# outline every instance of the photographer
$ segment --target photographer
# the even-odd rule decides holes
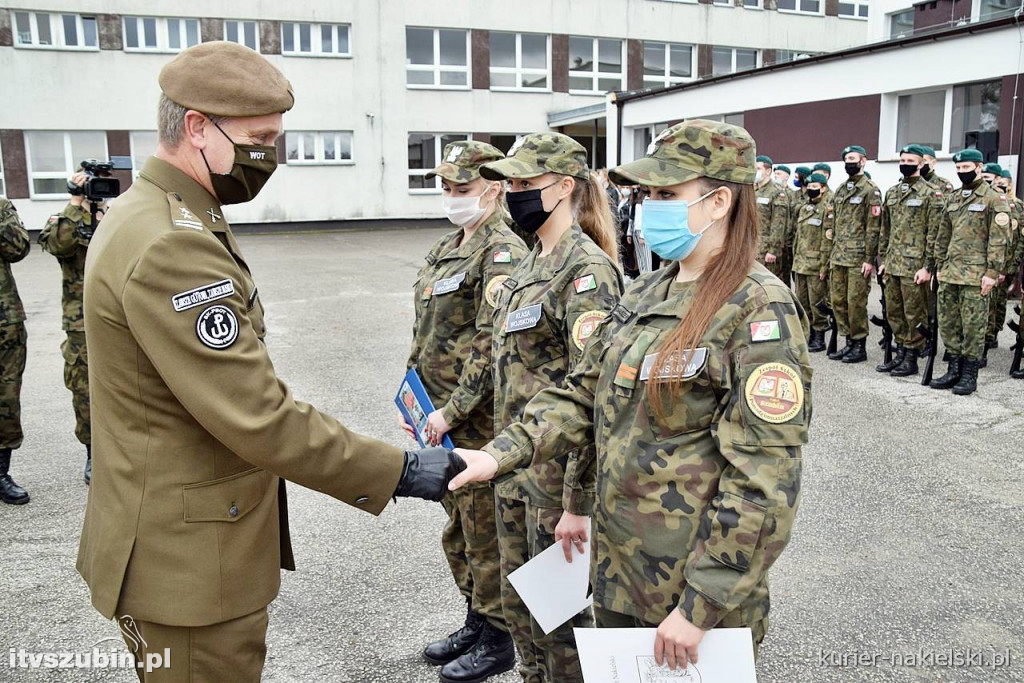
[[[39,242],[43,249],[57,258],[62,270],[62,329],[67,333],[61,349],[65,364],[64,373],[65,386],[72,392],[72,404],[76,419],[75,437],[86,447],[85,482],[89,485],[91,478],[91,441],[88,364],[83,312],[84,271],[87,251],[94,232],[105,210],[105,203],[97,203],[94,224],[92,202],[84,193],[91,174],[81,171],[73,176],[68,184],[71,199],[62,212],[49,218],[39,237]]]

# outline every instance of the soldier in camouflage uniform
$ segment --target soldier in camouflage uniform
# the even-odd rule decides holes
[[[797,208],[807,203],[806,186],[809,177],[813,172],[810,167],[800,166],[795,169],[795,178],[794,183],[786,185],[786,189],[790,206],[789,218],[786,230],[786,242],[784,250],[782,268],[785,282],[793,281],[793,267],[795,255],[796,217]],[[823,189],[823,195],[828,198],[829,189],[826,182]]]
[[[50,217],[39,235],[39,242],[43,249],[57,258],[62,272],[62,329],[67,333],[61,349],[64,360],[64,383],[72,395],[72,404],[76,419],[75,436],[86,447],[85,482],[89,485],[91,478],[91,435],[87,348],[86,344],[83,311],[83,292],[86,255],[94,230],[89,200],[80,195],[73,195],[62,212]],[[77,173],[72,179],[71,184],[81,188],[86,180],[85,174]],[[103,217],[101,209],[96,218]]]
[[[758,179],[755,185],[757,196],[760,236],[758,248],[758,261],[779,278],[788,286],[790,280],[784,279],[783,266],[789,220],[789,200],[786,191],[774,181],[772,173],[773,162],[768,156],[758,156],[757,161]]]
[[[436,409],[428,418],[428,432],[435,446],[446,432],[458,447],[478,448],[493,437],[493,386],[491,378],[492,323],[498,290],[527,252],[522,240],[504,222],[502,186],[479,178],[479,166],[505,157],[497,148],[477,140],[451,143],[444,150],[442,163],[425,177],[442,177],[445,213],[459,228],[441,238],[431,249],[418,275],[414,293],[415,319],[413,345],[407,367],[415,367]],[[423,653],[429,662],[442,665],[441,679],[478,680],[510,670],[514,665],[515,653],[502,612],[500,567],[493,492],[488,482],[448,494],[444,502],[449,518],[441,542],[457,584],[468,603],[466,624],[446,638],[430,644]],[[450,669],[472,671],[472,677],[455,675]]]
[[[943,192],[944,196],[952,193],[954,189],[953,183],[949,180],[937,174],[936,169],[938,162],[933,148],[922,144],[921,146],[925,153],[924,158],[925,163],[922,169],[921,175],[927,182]]]
[[[827,180],[830,180],[832,170],[830,165],[826,163],[823,162],[815,164],[812,168],[812,173],[815,172],[823,174]]]
[[[867,304],[880,229],[882,199],[880,190],[863,172],[867,154],[863,147],[854,145],[844,148],[842,155],[849,178],[836,192],[833,201],[836,212],[834,238],[830,261],[831,270],[830,283],[832,307],[840,334],[846,337],[846,345],[827,357],[847,363],[866,362],[866,341],[868,334]]]
[[[919,145],[907,145],[900,152],[900,169],[905,179],[891,188],[885,194],[878,251],[879,272],[883,275],[887,316],[898,349],[889,362],[878,365],[875,369],[900,378],[918,374],[917,361],[927,342],[917,326],[927,327],[929,313],[928,289],[935,266],[934,248],[937,229],[942,217],[944,207],[943,192],[923,180],[920,175],[926,151]]]
[[[998,347],[998,335],[1002,330],[1005,322],[1008,291],[1016,279],[1019,272],[1022,258],[1022,243],[1019,225],[1024,206],[1015,195],[1012,188],[1012,175],[1008,169],[1002,169],[999,177],[993,181],[993,187],[1002,194],[1006,195],[1011,205],[1011,232],[1004,271],[1000,276],[991,296],[989,317],[986,335],[986,346],[980,367],[987,367],[987,351]]]
[[[23,372],[25,368],[27,335],[24,322],[25,314],[10,265],[25,258],[30,249],[30,238],[19,217],[13,203],[0,196],[0,502],[17,505],[28,503],[30,498],[27,492],[15,483],[9,473],[12,451],[20,447],[23,440],[20,399]]]
[[[806,349],[806,319],[787,288],[755,261],[756,227],[752,214],[741,224],[726,224],[738,201],[753,201],[754,142],[741,127],[694,119],[672,127],[656,143],[649,156],[610,171],[614,181],[641,183],[652,187],[652,203],[669,198],[686,200],[692,230],[713,225],[701,238],[710,244],[636,280],[587,346],[583,358],[563,386],[543,389],[528,405],[520,423],[509,426],[485,449],[491,460],[469,453],[469,468],[453,480],[453,485],[514,471],[526,462],[552,462],[595,440],[598,488],[594,511],[592,581],[596,618],[599,627],[658,627],[655,655],[660,665],[662,647],[671,668],[692,659],[705,630],[717,627],[751,627],[756,652],[769,624],[768,571],[788,543],[800,498],[801,452],[811,417],[811,365]],[[739,273],[716,271],[716,277],[734,277],[721,292],[723,302],[691,348],[672,341],[694,303],[716,284],[697,277],[713,270],[717,257],[749,252],[749,261]],[[652,396],[661,397],[661,411]]]
[[[984,350],[991,291],[1004,271],[1011,228],[1011,207],[1006,195],[1001,194],[980,177],[983,157],[977,149],[966,149],[953,156],[963,186],[949,198],[937,236],[935,250],[939,283],[938,302],[939,330],[949,355],[949,366],[945,375],[932,381],[931,388],[952,390],[959,395],[966,395],[976,391],[978,371]]]
[[[774,165],[773,176],[777,184],[787,191],[788,196],[791,188],[790,180],[792,172],[788,165]]]
[[[590,178],[585,149],[569,137],[554,133],[528,135],[513,147],[507,159],[485,165],[480,171],[485,179],[510,181],[508,204],[520,227],[537,232],[539,243],[501,286],[493,345],[494,425],[496,432],[521,419],[527,402],[541,389],[560,385],[581,355],[588,339],[618,301],[623,285],[621,272],[611,254],[617,254],[617,244],[605,194]],[[569,542],[583,539],[593,503],[594,471],[577,468],[577,463],[587,452],[588,444],[578,445],[583,450],[541,463],[523,462],[496,486],[503,610],[521,658],[520,674],[527,683],[571,683],[582,679],[572,628],[592,625],[589,609],[545,636],[507,580],[509,574],[559,540],[568,553]],[[608,225],[575,223],[574,212],[582,220],[601,212]]]
[[[982,179],[991,185],[999,178],[1001,177],[1003,169],[998,163],[987,163],[983,165],[982,175]]]
[[[795,225],[793,272],[797,300],[811,320],[811,334],[807,350],[812,353],[824,351],[826,347],[825,336],[829,326],[828,316],[820,310],[819,304],[826,302],[828,266],[831,233],[834,229],[835,214],[831,197],[827,193],[827,179],[823,174],[813,173],[806,179],[807,195],[800,205],[792,207]]]

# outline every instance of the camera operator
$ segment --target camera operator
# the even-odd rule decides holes
[[[60,348],[65,362],[64,373],[65,386],[72,392],[72,404],[76,419],[75,436],[86,447],[85,482],[89,485],[91,478],[91,435],[87,352],[83,312],[84,273],[87,249],[105,209],[105,203],[86,196],[85,189],[91,174],[81,171],[73,176],[68,184],[71,199],[62,212],[49,218],[39,237],[39,242],[43,249],[57,258],[62,270],[62,328],[67,335]],[[93,201],[97,201],[96,210],[96,224],[93,223]]]

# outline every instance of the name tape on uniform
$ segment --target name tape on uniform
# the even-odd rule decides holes
[[[766,205],[770,204],[771,200],[771,198],[767,197],[758,197],[757,199],[757,203],[761,205]]]
[[[466,279],[467,273],[462,273],[436,281],[432,289],[432,296],[440,296],[458,290]]]
[[[540,319],[542,311],[542,303],[537,303],[527,307],[512,311],[507,314],[505,325],[505,333],[511,333],[532,328],[536,326]]]
[[[173,307],[176,312],[181,312],[232,295],[235,291],[233,283],[230,279],[226,279],[171,296]]]
[[[230,347],[238,338],[239,326],[237,318],[232,310],[222,305],[214,305],[204,310],[197,319],[196,326],[196,332],[200,342],[209,348],[216,350],[220,350]]]
[[[679,354],[673,354],[674,359],[659,371],[658,379],[667,379],[678,377],[683,380],[690,379],[702,372],[707,363],[708,357],[708,347],[699,347],[686,357],[685,362],[679,362],[674,358]],[[646,354],[638,377],[642,381],[648,380],[652,370],[657,360],[658,354]]]
[[[974,204],[970,204],[967,211],[974,212],[981,212],[985,211],[986,207],[985,203],[978,203]]]

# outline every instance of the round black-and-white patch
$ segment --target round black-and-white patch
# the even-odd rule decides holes
[[[226,348],[233,344],[237,338],[239,328],[237,318],[232,310],[222,305],[213,305],[202,311],[197,320],[196,327],[197,336],[202,343],[208,347],[217,350]]]

